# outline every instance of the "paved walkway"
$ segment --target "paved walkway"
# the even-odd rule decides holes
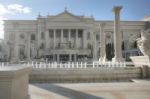
[[[150,99],[150,81],[146,81],[146,82],[135,80],[138,82],[136,83],[99,83],[89,83],[71,84],[32,84],[29,86],[30,96],[31,94],[31,99]]]

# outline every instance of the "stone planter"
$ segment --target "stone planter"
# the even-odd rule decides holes
[[[31,70],[31,68],[30,67],[16,66],[9,66],[5,67],[0,67],[0,99],[30,99],[30,97],[28,93],[28,79],[29,73]]]

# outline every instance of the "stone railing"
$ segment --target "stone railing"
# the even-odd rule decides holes
[[[112,62],[98,62],[100,61],[96,62],[89,63],[83,62],[79,62],[73,63],[75,62],[61,63],[54,62],[52,63],[46,63],[42,62],[38,63],[37,62],[27,63],[23,65],[32,66],[34,68],[40,69],[41,67],[41,69],[44,68],[93,68],[108,67],[123,67],[121,68],[126,67],[126,63],[124,62],[114,62],[116,63]]]
[[[60,83],[67,82],[93,82],[116,81],[130,81],[132,79],[138,78],[142,78],[142,74],[141,69],[140,67],[97,67],[91,68],[91,67],[89,68],[33,68],[31,73],[30,76],[30,82],[33,83],[51,83],[62,82]]]
[[[40,82],[44,83],[53,82],[53,83],[60,82],[90,82],[116,81],[130,81],[131,79],[138,78],[143,78],[147,77],[148,73],[148,71],[144,68],[138,67],[128,66],[128,63],[122,62],[114,62],[116,63],[110,62],[101,62],[97,61],[99,62],[85,63],[87,62],[67,63],[60,63],[52,62],[54,63],[35,62],[20,64],[17,65],[29,66],[32,67],[32,71],[30,74],[29,79],[31,83],[42,83]],[[8,63],[4,65],[4,63],[2,63],[1,67],[5,67]]]

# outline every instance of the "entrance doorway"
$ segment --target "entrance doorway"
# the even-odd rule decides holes
[[[65,62],[69,61],[69,55],[65,55],[64,53],[64,55],[60,55],[60,62]]]

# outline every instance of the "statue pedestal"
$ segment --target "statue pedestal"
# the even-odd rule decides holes
[[[150,60],[148,56],[134,56],[130,57],[130,58],[136,67],[137,66],[141,66],[146,65],[150,67]]]

